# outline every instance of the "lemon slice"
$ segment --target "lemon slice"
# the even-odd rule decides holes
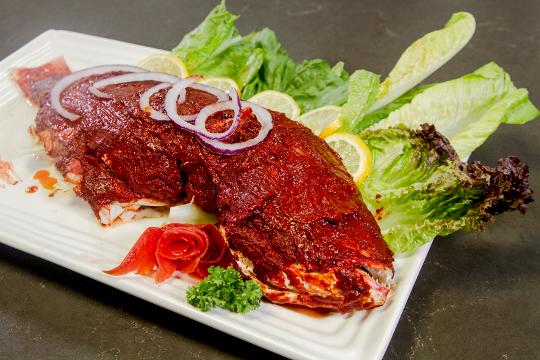
[[[325,138],[339,130],[342,126],[341,118],[338,118],[328,126],[321,132],[320,137]]]
[[[138,63],[139,67],[155,72],[160,72],[165,73],[184,78],[189,75],[188,71],[185,65],[180,58],[172,53],[160,53],[152,55],[145,58]]]
[[[204,77],[196,82],[207,85],[221,90],[227,93],[228,93],[231,87],[234,87],[239,94],[240,90],[238,84],[233,80],[229,78],[223,77]]]
[[[292,97],[284,93],[272,90],[267,90],[257,94],[248,100],[249,101],[266,108],[275,111],[284,113],[288,118],[292,119],[296,119],[300,114],[300,108]]]
[[[357,185],[362,183],[369,175],[371,171],[372,161],[371,153],[369,149],[362,139],[355,135],[347,133],[335,133],[325,138],[325,141],[340,155],[345,166],[353,178],[353,179]]]
[[[314,134],[322,137],[322,133],[324,132],[326,128],[335,127],[334,133],[340,125],[341,108],[337,106],[328,105],[330,106],[324,106],[310,111],[300,116],[297,120],[299,122],[310,129]],[[330,135],[332,132],[326,132],[326,135]]]

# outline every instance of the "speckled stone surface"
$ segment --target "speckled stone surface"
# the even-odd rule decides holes
[[[540,330],[540,229],[538,205],[532,204],[526,217],[516,213],[502,216],[482,234],[459,233],[436,241],[423,268],[384,359],[533,359],[539,357]],[[0,245],[0,359],[203,359],[278,358],[271,353],[31,256]],[[231,1],[227,3],[232,11],[242,15],[238,25],[243,33],[265,26],[275,30],[285,47],[295,59],[322,57],[332,61],[343,60],[348,70],[363,68],[386,74],[406,46],[417,37],[442,25],[453,11],[464,10],[472,12],[477,18],[477,33],[471,42],[458,56],[432,77],[431,82],[449,79],[471,71],[492,59],[508,70],[516,84],[528,88],[535,103],[540,105],[540,1],[353,1]],[[0,59],[5,57],[47,28],[66,29],[166,49],[171,48],[209,12],[216,2],[190,1],[57,1],[41,2],[0,0]],[[532,188],[540,189],[539,121],[525,126],[503,126],[471,158],[492,164],[504,154],[515,153],[530,165]]]

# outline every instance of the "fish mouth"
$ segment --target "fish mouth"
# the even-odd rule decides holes
[[[374,308],[384,304],[393,285],[394,270],[392,266],[388,267],[382,264],[373,264],[361,266],[354,266],[336,267],[324,272],[307,272],[301,264],[293,264],[261,278],[255,275],[253,263],[239,251],[232,251],[238,268],[243,274],[256,282],[260,285],[264,295],[269,300],[278,304],[291,304],[315,308],[322,308],[345,313],[353,311]]]
[[[394,269],[390,267],[384,267],[362,266],[356,269],[361,275],[363,279],[369,286],[369,292],[375,306],[380,306],[384,304],[389,292],[394,285]]]

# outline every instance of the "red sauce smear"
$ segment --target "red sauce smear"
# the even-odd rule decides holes
[[[322,318],[327,316],[330,315],[331,311],[326,309],[316,309],[304,307],[293,305],[284,305],[282,304],[280,305],[288,309],[304,315],[306,315],[315,318]]]
[[[55,189],[48,194],[48,197],[52,197],[51,198],[55,196],[57,192],[58,193],[61,190],[57,188]]]
[[[43,187],[48,190],[53,190],[58,181],[57,179],[51,176],[50,177],[50,172],[47,170],[39,170],[34,174],[33,179],[38,180]]]
[[[25,192],[29,194],[35,193],[38,189],[38,187],[34,185],[32,186],[30,186],[25,189]]]
[[[384,209],[384,207],[381,207],[377,209],[376,208],[374,216],[377,221],[381,221],[383,219],[383,215],[382,213]]]

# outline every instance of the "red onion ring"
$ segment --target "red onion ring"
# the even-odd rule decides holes
[[[144,70],[135,66],[121,65],[107,65],[103,66],[98,66],[78,71],[70,74],[64,77],[59,81],[56,84],[51,90],[50,99],[52,106],[58,114],[69,120],[74,121],[80,118],[80,115],[75,114],[68,111],[62,106],[60,98],[62,92],[68,87],[79,80],[83,78],[95,75],[99,75],[111,72],[144,72]]]
[[[261,125],[261,129],[256,137],[239,143],[227,143],[217,140],[208,139],[200,135],[201,142],[202,141],[208,145],[217,152],[222,154],[231,155],[259,144],[266,138],[273,127],[272,117],[269,111],[255,104],[245,101],[241,101],[241,106],[245,108],[250,107]]]
[[[196,89],[209,93],[215,96],[218,100],[217,99],[218,102],[223,101],[228,101],[229,99],[229,95],[225,92],[219,89],[212,87],[208,85],[197,83],[194,84],[189,87]],[[185,93],[183,94],[184,98],[179,102],[184,102],[185,100]],[[182,99],[182,96],[179,98]]]
[[[140,72],[138,73],[126,74],[108,78],[96,82],[89,88],[89,92],[98,97],[104,98],[108,98],[112,97],[108,94],[99,90],[99,89],[107,86],[130,82],[147,81],[152,81],[173,83],[179,80],[178,78],[172,75],[156,72]]]
[[[183,92],[185,94],[187,86],[191,86],[196,81],[192,78],[188,78],[186,79],[182,79],[174,83],[167,93],[165,99],[165,110],[170,119],[182,128],[192,133],[196,134],[200,134],[198,130],[194,125],[189,122],[192,121],[196,118],[197,114],[187,115],[181,115],[178,113],[177,104],[180,96]]]
[[[231,136],[236,130],[240,122],[242,107],[240,98],[235,88],[231,86],[230,92],[232,100],[228,101],[224,101],[209,105],[203,108],[196,117],[195,126],[198,130],[200,136],[204,137],[211,140],[224,140]],[[234,116],[233,121],[229,128],[223,132],[215,133],[209,132],[206,128],[206,122],[210,116],[217,112],[232,109],[234,112]]]
[[[152,108],[150,104],[150,98],[156,93],[166,88],[171,86],[171,83],[165,82],[156,85],[150,88],[143,93],[140,98],[139,103],[141,109],[150,113],[150,117],[155,120],[162,121],[168,121],[171,119],[167,115],[163,113]]]

